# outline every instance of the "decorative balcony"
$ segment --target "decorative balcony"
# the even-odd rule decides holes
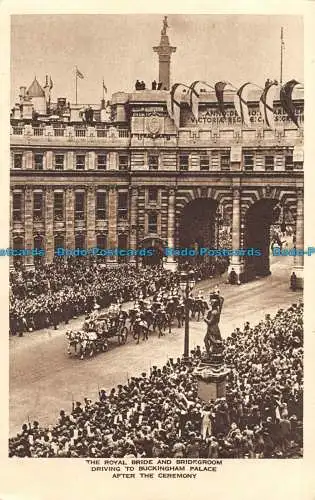
[[[35,127],[31,125],[15,126],[11,126],[11,145],[20,146],[18,145],[42,146],[44,147],[49,145],[54,147],[63,146],[76,147],[74,146],[87,147],[91,146],[102,147],[110,146],[127,147],[130,145],[130,133],[129,129],[124,129],[113,127],[106,128],[101,128],[97,126],[63,126],[59,123],[58,126],[47,125],[43,126]]]

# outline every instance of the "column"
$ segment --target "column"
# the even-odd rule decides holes
[[[241,241],[241,228],[240,219],[241,199],[240,186],[233,186],[232,190],[233,202],[232,225],[232,249],[236,250],[240,249]],[[229,280],[234,281],[233,277],[236,278],[237,284],[240,284],[240,274],[243,273],[244,267],[241,256],[235,255],[230,258],[230,263],[228,273]],[[231,271],[233,273],[231,276]]]
[[[108,248],[113,249],[117,248],[118,243],[117,238],[117,191],[116,186],[112,186],[109,188],[108,201]],[[117,256],[112,256],[108,258],[110,264],[117,264]]]
[[[95,189],[93,186],[89,186],[87,192],[87,207],[86,211],[87,215],[87,248],[92,248],[96,247],[96,231],[95,233],[96,225],[96,217],[95,206],[96,202],[95,197]]]
[[[27,250],[32,250],[33,248],[33,193],[31,187],[26,187],[25,189],[24,204],[25,202],[24,215],[24,248]],[[26,266],[33,266],[34,263],[32,254],[26,257],[24,262]]]
[[[54,222],[53,215],[54,195],[52,187],[46,187],[45,213],[45,262],[48,263],[52,262],[54,255]]]
[[[168,215],[167,238],[167,244],[168,248],[173,249],[175,246],[175,210],[176,194],[175,189],[170,189],[168,193]],[[173,255],[168,255],[165,267],[170,270],[175,271],[176,267],[176,262]]]
[[[130,216],[129,239],[130,250],[136,250],[138,245],[138,241],[137,235],[138,231],[137,210],[138,188],[132,186],[131,190],[130,203]],[[134,264],[136,261],[136,257],[131,256],[129,262]]]
[[[295,235],[296,239],[296,243],[295,245],[296,249],[304,249],[304,206],[303,187],[298,187],[296,193],[297,200],[296,221],[296,230]],[[296,276],[296,288],[303,288],[303,275],[304,259],[304,255],[299,255],[294,257],[294,264],[293,271]]]
[[[53,169],[53,153],[52,151],[48,151],[47,150],[46,155],[44,158],[45,166],[44,164],[44,169],[51,170]]]
[[[65,243],[66,249],[75,249],[75,240],[74,217],[74,192],[73,188],[69,187],[66,189],[65,198],[66,196],[65,205],[66,208],[65,213],[65,221],[66,235],[66,239]]]

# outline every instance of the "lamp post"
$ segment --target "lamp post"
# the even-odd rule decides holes
[[[195,284],[195,280],[194,271],[191,270],[187,272],[183,270],[180,274],[180,290],[184,293],[185,303],[185,322],[184,345],[184,358],[187,362],[189,358],[189,301],[188,303],[189,296],[189,292],[194,288]]]

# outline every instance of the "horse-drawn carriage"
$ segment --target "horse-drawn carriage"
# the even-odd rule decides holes
[[[106,311],[99,314],[93,314],[87,317],[84,322],[80,331],[74,331],[70,330],[66,332],[66,338],[68,342],[68,355],[74,355],[83,359],[86,357],[91,357],[100,352],[105,352],[108,348],[108,340],[117,336],[118,344],[125,344],[128,336],[128,330],[126,326],[127,313],[120,310],[119,306],[113,306]]]

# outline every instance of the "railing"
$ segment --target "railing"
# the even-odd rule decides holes
[[[75,132],[75,136],[78,137],[85,137],[86,135],[86,130],[84,129],[76,129]]]
[[[23,135],[23,127],[13,127],[13,135]]]
[[[43,136],[43,133],[44,129],[42,128],[33,128],[34,137],[35,136]]]
[[[55,128],[54,131],[54,136],[59,137],[63,137],[64,135],[65,129],[63,128]]]
[[[96,129],[98,139],[99,138],[106,138],[108,135],[107,130],[103,129]]]
[[[122,138],[128,138],[129,136],[129,131],[128,129],[124,130],[120,129],[119,132],[119,137]]]

